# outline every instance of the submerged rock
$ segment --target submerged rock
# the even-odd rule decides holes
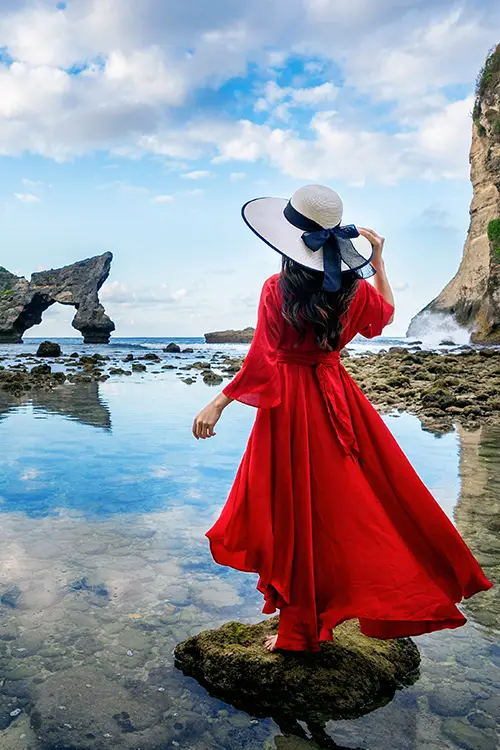
[[[13,608],[17,608],[17,603],[21,595],[21,591],[19,586],[15,585],[3,593],[0,597],[0,603],[6,606]]]
[[[104,597],[109,600],[110,598],[108,591],[105,585],[101,583],[97,584],[90,584],[85,576],[82,578],[74,581],[70,584],[70,588],[75,591],[86,590],[96,594],[96,595]]]
[[[119,747],[125,750],[157,750],[168,745],[169,735],[165,730],[159,732],[160,727],[155,727],[160,717],[159,711],[143,699],[139,700],[117,682],[104,676],[99,670],[88,667],[77,667],[50,675],[40,688],[30,715],[31,725],[43,747],[63,750],[103,750],[109,747]],[[164,745],[158,740],[161,733],[165,737]]]
[[[180,353],[181,351],[180,347],[175,343],[172,342],[167,345],[167,347],[163,348],[163,351],[167,353]]]
[[[310,728],[321,726],[330,719],[356,718],[388,703],[398,687],[416,680],[420,658],[418,650],[411,639],[378,640],[361,635],[357,621],[347,621],[336,628],[333,642],[322,644],[321,653],[268,653],[262,645],[266,635],[277,631],[278,616],[265,621],[254,625],[229,622],[217,630],[205,631],[178,645],[175,650],[176,666],[186,674],[195,678],[212,694],[256,716],[272,716],[283,728],[304,720]]]

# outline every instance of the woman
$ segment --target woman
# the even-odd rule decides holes
[[[243,216],[248,226],[271,247],[283,255],[283,271],[264,282],[255,336],[240,373],[195,419],[192,432],[197,439],[211,438],[222,412],[234,399],[258,408],[255,424],[230,495],[216,523],[207,533],[215,562],[259,574],[258,588],[265,597],[264,613],[280,612],[278,635],[267,638],[267,650],[317,651],[321,640],[331,640],[333,627],[345,620],[358,617],[362,634],[379,638],[410,636],[462,625],[467,621],[455,604],[492,585],[457,531],[415,472],[383,421],[342,366],[339,351],[357,334],[373,338],[394,318],[394,300],[382,257],[384,240],[369,228],[341,227],[342,203],[336,192],[321,186],[304,186],[289,201],[273,198],[258,199],[243,206]],[[374,286],[365,280],[374,273]]]

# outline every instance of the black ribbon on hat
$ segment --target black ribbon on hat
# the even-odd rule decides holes
[[[353,225],[337,225],[331,228],[325,228],[297,211],[289,201],[283,212],[287,221],[297,228],[303,230],[302,239],[308,248],[315,252],[323,247],[324,267],[324,273],[323,290],[329,292],[337,292],[341,287],[341,264],[342,260],[353,270],[357,270],[370,262],[361,256],[354,247],[350,239],[360,236],[357,228]],[[357,260],[357,265],[352,269],[353,259]]]

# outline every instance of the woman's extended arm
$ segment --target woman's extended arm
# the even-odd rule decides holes
[[[223,411],[233,400],[221,392],[195,417],[192,429],[192,433],[196,439],[204,439],[215,436],[214,428],[220,417]]]
[[[393,292],[386,274],[384,260],[382,255],[385,239],[377,234],[374,230],[360,227],[358,227],[358,232],[369,240],[373,248],[373,255],[371,263],[376,272],[374,279],[374,286],[381,296],[393,307],[395,306]],[[387,324],[392,323],[394,318],[394,312],[393,314]]]
[[[278,277],[273,277],[264,284],[260,299],[256,331],[251,345],[240,371],[215,399],[206,406],[195,418],[192,431],[195,438],[205,438],[214,436],[213,428],[219,419],[224,408],[234,400],[259,408],[272,408],[280,402],[280,377],[276,362],[276,352],[280,340],[282,320],[281,309],[276,302],[273,291]]]

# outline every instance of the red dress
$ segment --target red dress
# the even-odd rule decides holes
[[[263,286],[255,336],[241,371],[223,391],[228,397],[258,408],[255,423],[233,486],[220,517],[207,533],[215,562],[260,575],[258,587],[265,597],[263,613],[281,611],[277,647],[289,650],[319,650],[319,640],[332,640],[332,629],[346,619],[358,618],[363,634],[379,638],[410,636],[462,625],[467,621],[455,604],[492,585],[456,529],[419,478],[388,428],[339,361],[339,352],[325,353],[317,347],[312,333],[297,347],[298,335],[282,316],[279,275],[272,276]],[[369,282],[361,280],[347,313],[339,348],[343,347],[358,333],[369,338],[380,334],[394,311]]]

